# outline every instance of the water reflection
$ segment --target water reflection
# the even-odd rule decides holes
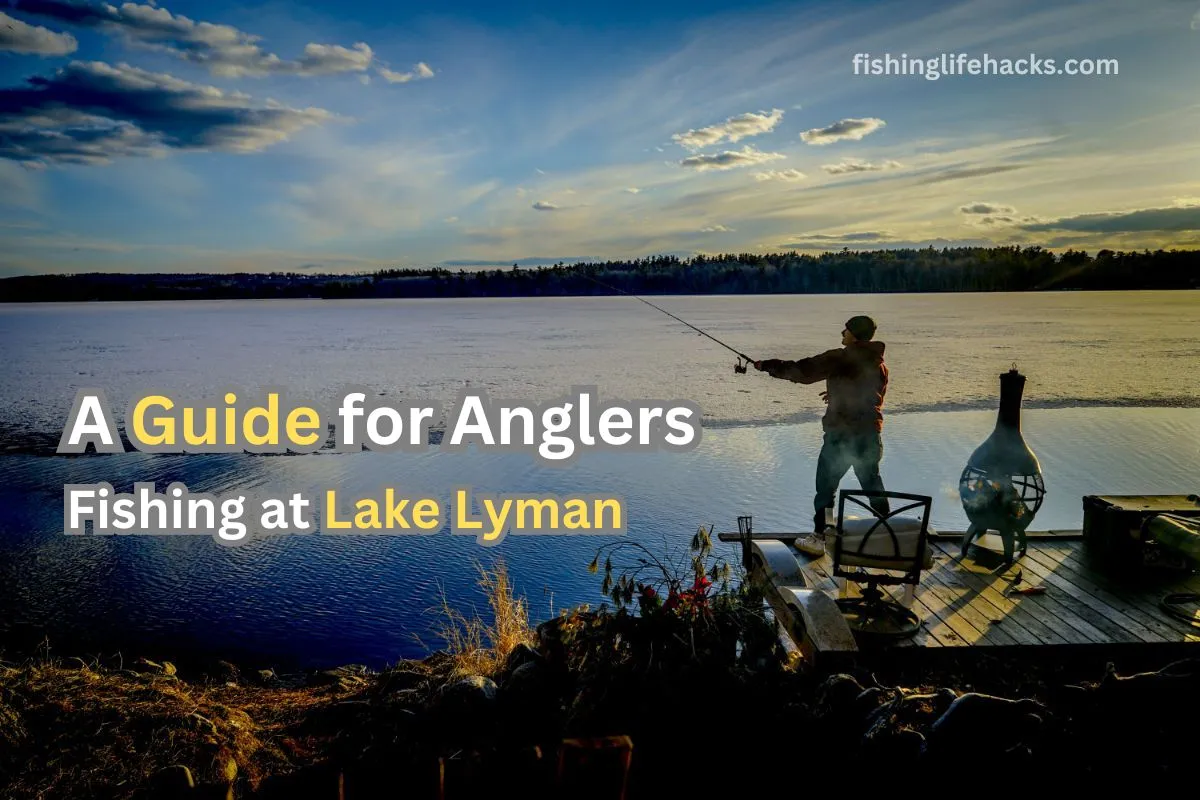
[[[297,535],[262,537],[230,549],[203,537],[63,537],[61,485],[105,481],[126,492],[134,481],[185,482],[191,490],[218,493],[238,490],[315,493],[328,485],[349,496],[390,484],[408,496],[436,496],[448,509],[453,487],[465,484],[480,493],[606,493],[625,499],[630,536],[658,550],[681,549],[699,524],[733,531],[738,514],[753,514],[757,531],[798,530],[811,516],[813,474],[820,445],[819,424],[705,430],[700,446],[690,453],[586,453],[568,468],[548,467],[529,454],[427,452],[279,457],[239,455],[121,455],[74,457],[4,456],[0,467],[0,624],[50,632],[54,638],[89,640],[100,646],[211,648],[277,665],[360,661],[377,665],[422,651],[413,635],[429,633],[429,610],[444,592],[454,604],[487,608],[475,585],[475,564],[504,557],[535,618],[550,615],[549,588],[557,607],[600,600],[597,582],[584,570],[597,545],[611,537],[510,535],[497,548],[480,548],[472,538],[448,535],[360,536]],[[1049,492],[1033,529],[1080,527],[1084,494],[1193,493],[1200,470],[1200,411],[1184,409],[1059,409],[1025,411],[1024,436],[1042,459]],[[957,494],[957,478],[971,450],[994,427],[994,411],[891,415],[887,420],[882,474],[887,488],[933,495],[933,526],[962,530],[966,523]]]

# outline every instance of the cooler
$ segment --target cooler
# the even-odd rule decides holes
[[[1152,540],[1143,527],[1146,520],[1158,514],[1163,513],[1192,518],[1200,518],[1200,497],[1193,495],[1092,495],[1083,497],[1083,537],[1088,558],[1099,566],[1110,569],[1139,570],[1146,562],[1151,549],[1146,546]]]

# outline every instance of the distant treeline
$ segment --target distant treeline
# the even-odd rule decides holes
[[[727,294],[828,293],[1174,289],[1200,288],[1200,251],[1117,252],[1103,249],[1094,256],[1073,249],[1058,255],[1039,247],[994,247],[832,252],[814,256],[793,253],[696,256],[685,260],[669,255],[629,261],[454,271],[443,268],[382,270],[371,274],[344,275],[300,273],[174,274],[104,273],[16,277],[0,280],[0,302],[260,298],[394,298],[600,295],[613,293],[600,283],[636,294]]]

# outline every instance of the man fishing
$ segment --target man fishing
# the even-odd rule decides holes
[[[769,359],[753,362],[756,369],[774,377],[804,384],[826,381],[826,391],[821,394],[828,406],[822,421],[824,436],[816,471],[814,534],[799,540],[796,547],[807,554],[818,556],[823,555],[827,508],[833,510],[838,487],[847,470],[852,468],[863,490],[884,490],[879,470],[882,453],[883,402],[889,379],[888,369],[883,361],[885,343],[873,341],[877,325],[870,317],[859,315],[848,320],[842,333],[843,347],[795,361]],[[875,498],[870,503],[881,514],[889,513],[887,498]]]

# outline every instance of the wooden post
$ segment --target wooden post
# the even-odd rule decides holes
[[[596,756],[615,756],[619,763],[621,771],[619,786],[614,788],[616,800],[624,800],[626,796],[633,746],[630,736],[616,736],[564,739],[559,749],[558,757],[557,784],[560,791],[571,785],[572,797],[599,797],[608,783],[599,776],[603,773],[596,769]],[[586,794],[579,791],[581,787],[569,779],[569,765],[582,768],[583,776],[576,775],[576,781],[583,777],[592,791]]]

